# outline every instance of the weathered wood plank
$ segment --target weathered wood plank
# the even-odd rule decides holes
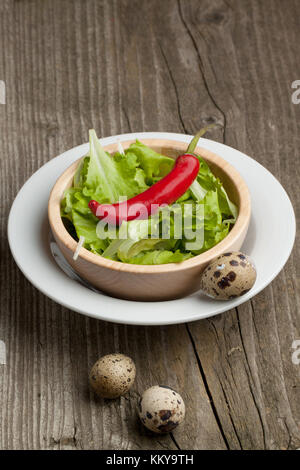
[[[103,136],[122,132],[155,130],[193,133],[206,123],[217,122],[223,128],[210,133],[211,137],[248,153],[270,169],[286,187],[299,214],[299,171],[297,150],[299,141],[300,107],[292,104],[290,85],[300,74],[296,59],[299,37],[296,2],[292,0],[261,2],[257,0],[188,0],[137,0],[0,0],[0,80],[6,80],[7,105],[0,105],[1,252],[0,338],[8,345],[7,365],[0,368],[0,448],[108,449],[215,448],[300,448],[299,367],[291,363],[291,343],[300,336],[299,313],[299,241],[285,269],[267,289],[245,305],[213,319],[188,325],[158,328],[129,327],[98,322],[73,313],[57,305],[38,292],[24,279],[12,260],[6,239],[6,221],[12,200],[23,183],[41,165],[64,150],[87,140],[87,130],[92,126]],[[182,393],[187,405],[187,420],[172,436],[152,437],[136,420],[136,400],[143,390],[154,383],[167,383]],[[133,357],[138,367],[137,383],[128,397],[110,402],[95,399],[87,389],[87,370],[99,356],[112,351],[121,351]]]
[[[268,2],[268,9],[265,2],[214,2],[181,2],[183,22],[186,24],[203,65],[203,75],[207,77],[213,99],[224,112],[225,120],[224,142],[245,151],[269,168],[285,186],[299,212],[299,194],[297,182],[299,178],[297,143],[300,127],[299,121],[300,109],[291,103],[291,84],[298,72],[294,65],[295,43],[297,35],[296,6],[293,2]],[[251,448],[296,448],[300,443],[299,424],[299,368],[291,363],[291,347],[293,340],[299,337],[299,269],[296,264],[299,254],[299,241],[286,268],[265,291],[243,306],[218,318],[189,326],[191,333],[198,347],[198,354],[215,399],[216,406],[225,434],[234,447]]]

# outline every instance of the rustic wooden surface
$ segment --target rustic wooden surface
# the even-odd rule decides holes
[[[287,189],[298,215],[300,206],[299,183],[300,107],[291,102],[291,83],[299,78],[300,5],[296,0],[43,0],[0,0],[0,79],[6,82],[7,104],[0,105],[1,249],[0,339],[7,345],[7,364],[0,366],[0,449],[292,449],[300,447],[300,366],[292,363],[292,341],[300,338],[299,297],[299,239],[286,266],[273,283],[251,301],[218,317],[186,325],[154,328],[121,326],[93,320],[72,312],[54,303],[33,288],[17,268],[9,252],[6,234],[7,217],[14,197],[26,179],[44,163],[63,151],[87,140],[87,130],[93,126],[101,136],[131,131],[172,131],[192,134],[204,124],[218,122],[222,130],[210,132],[209,137],[244,151],[269,168]],[[169,436],[156,437],[144,430],[137,421],[135,409],[137,398],[145,388],[156,383],[169,384],[182,393],[187,405],[187,417],[184,425]],[[88,369],[101,354],[118,351],[129,354],[136,362],[138,373],[134,390],[126,397],[113,401],[99,401],[87,390]]]

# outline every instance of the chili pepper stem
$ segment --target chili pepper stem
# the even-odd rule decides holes
[[[217,125],[215,124],[211,124],[203,128],[194,136],[189,145],[186,153],[192,153],[194,152],[199,140],[209,129],[217,127]]]

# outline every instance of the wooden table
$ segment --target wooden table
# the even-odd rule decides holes
[[[292,341],[300,339],[299,240],[286,266],[271,285],[249,302],[214,318],[189,324],[165,327],[132,327],[96,321],[70,311],[45,297],[26,280],[16,266],[9,251],[6,233],[7,218],[11,204],[22,184],[43,164],[65,150],[86,141],[88,129],[94,127],[100,136],[136,131],[163,131],[193,133],[208,123],[218,123],[222,128],[209,132],[208,137],[234,147],[248,154],[267,167],[285,187],[299,216],[300,200],[299,187],[300,106],[292,103],[292,82],[299,79],[300,3],[296,0],[0,0],[0,79],[6,84],[6,105],[0,104],[1,200],[1,295],[0,338],[7,346],[7,365],[0,365],[0,449],[294,449],[300,447],[300,366],[292,362]],[[154,437],[141,427],[136,417],[136,400],[143,390],[155,383],[164,383],[177,389],[184,397],[187,407],[186,422],[171,435]],[[102,354],[120,351],[135,359],[138,371],[135,387],[128,396],[111,402],[97,399],[88,391],[87,376],[90,367]]]

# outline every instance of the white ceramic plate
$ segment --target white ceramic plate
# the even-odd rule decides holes
[[[50,161],[37,171],[24,185],[18,194],[11,209],[8,224],[8,237],[11,250],[16,262],[21,270],[33,285],[50,298],[74,311],[103,320],[120,323],[142,325],[159,325],[181,323],[206,318],[226,311],[250,299],[270,283],[284,266],[292,249],[295,236],[295,217],[291,203],[284,189],[271,173],[253,159],[234,149],[207,139],[201,139],[199,145],[216,153],[236,167],[248,185],[252,200],[252,217],[248,233],[242,250],[251,256],[256,265],[258,274],[254,287],[243,297],[229,301],[215,301],[198,293],[182,299],[162,302],[138,302],[116,299],[90,289],[75,279],[67,276],[55,261],[50,249],[49,236],[50,231],[47,219],[47,204],[51,188],[64,170],[80,157],[87,153],[88,144],[82,145],[68,151]],[[122,141],[130,139],[158,138],[189,142],[192,136],[172,133],[138,133],[109,137],[101,140],[103,146],[115,142],[117,137]]]

